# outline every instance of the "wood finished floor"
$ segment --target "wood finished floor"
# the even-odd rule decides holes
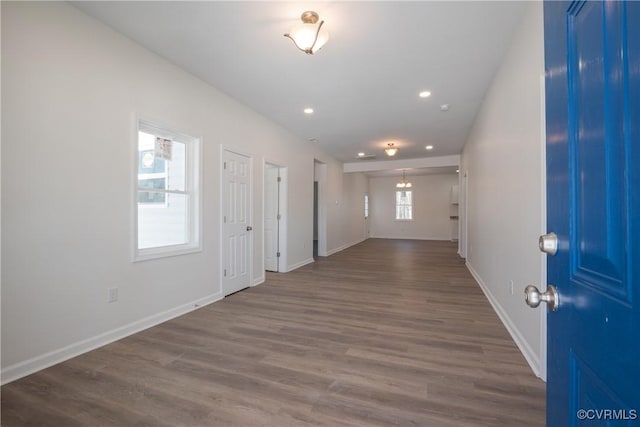
[[[535,377],[450,242],[372,239],[288,274],[268,274],[266,282],[191,313],[1,387],[2,426],[285,426],[308,425],[343,426],[544,426],[545,385]]]

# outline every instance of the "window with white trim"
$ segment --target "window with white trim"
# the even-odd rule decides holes
[[[396,208],[396,220],[412,220],[412,190],[404,190],[402,191],[396,191],[396,196],[395,200]]]
[[[368,218],[369,214],[369,198],[368,194],[365,194],[364,197],[364,215],[365,219]]]
[[[200,251],[200,139],[178,131],[160,126],[144,120],[138,120],[136,148],[135,184],[136,188],[135,207],[135,260],[143,260]]]

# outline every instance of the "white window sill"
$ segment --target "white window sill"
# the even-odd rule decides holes
[[[168,246],[153,248],[138,249],[134,255],[133,262],[138,262],[161,258],[177,256],[201,252],[203,248],[199,245],[175,245],[171,246]]]

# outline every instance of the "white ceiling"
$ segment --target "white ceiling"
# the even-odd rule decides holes
[[[193,2],[115,1],[111,2],[73,2],[75,6],[105,23],[307,140],[313,139],[327,153],[344,162],[354,161],[358,151],[376,155],[378,160],[385,160],[383,149],[392,140],[401,149],[395,159],[402,159],[459,154],[484,96],[526,7],[523,1],[443,1],[405,2],[401,1],[313,2]],[[318,12],[330,34],[329,42],[315,56],[307,56],[282,35],[300,21],[299,16],[305,9]],[[421,90],[431,90],[432,96],[424,99],[417,97]],[[304,115],[304,107],[314,107],[315,114]],[[449,112],[441,112],[440,104],[450,104]],[[434,149],[427,152],[425,145],[433,145]]]

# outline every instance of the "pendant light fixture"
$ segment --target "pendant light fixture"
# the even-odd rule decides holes
[[[407,189],[412,187],[412,183],[408,180],[406,178],[405,174],[405,170],[403,170],[403,173],[402,178],[396,185],[397,188]]]
[[[397,147],[395,147],[394,143],[389,143],[387,148],[384,150],[386,154],[390,157],[392,157],[396,155],[399,150]]]
[[[322,48],[328,40],[329,36],[328,32],[324,26],[324,21],[319,22],[319,15],[313,11],[304,11],[301,16],[302,23],[295,26],[287,33],[283,35],[289,38],[293,41],[297,48],[310,55],[312,55]]]

